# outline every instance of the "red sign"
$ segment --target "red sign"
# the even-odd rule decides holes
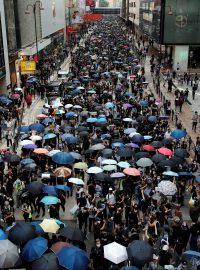
[[[84,21],[98,21],[102,19],[104,17],[100,14],[86,14],[88,13],[84,14],[84,18],[83,16]]]
[[[86,0],[86,6],[95,6],[95,1],[93,0]]]
[[[70,33],[76,33],[77,32],[77,28],[74,26],[68,26],[67,28],[67,32]]]

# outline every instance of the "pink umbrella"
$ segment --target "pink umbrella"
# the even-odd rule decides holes
[[[137,76],[135,75],[130,75],[131,80],[132,79],[137,78]]]
[[[37,119],[41,119],[48,118],[48,116],[44,114],[41,114],[36,116]]]
[[[13,93],[12,96],[12,98],[18,99],[20,96],[19,94],[15,93]]]
[[[140,171],[138,169],[134,168],[126,168],[123,170],[123,174],[124,173],[131,176],[140,176]]]
[[[161,155],[162,154],[166,156],[172,156],[173,155],[173,151],[165,147],[162,147],[158,149],[158,151]]]

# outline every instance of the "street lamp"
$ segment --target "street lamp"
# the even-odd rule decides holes
[[[42,6],[42,2],[38,0],[37,2],[36,0],[34,4],[28,4],[26,7],[25,14],[28,14],[26,15],[30,14],[29,8],[32,8],[32,10],[34,17],[35,34],[36,48],[37,56],[38,66],[39,64],[39,57],[38,42],[37,30],[37,26],[36,15],[37,5],[39,5],[39,10],[44,10],[44,8]]]

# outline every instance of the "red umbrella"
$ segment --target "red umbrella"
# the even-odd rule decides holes
[[[165,147],[162,147],[158,149],[158,151],[161,155],[162,154],[166,156],[172,156],[173,155],[173,151]]]
[[[123,174],[124,173],[131,176],[140,176],[140,171],[138,169],[134,168],[126,168],[123,170]]]
[[[154,152],[155,150],[155,148],[151,145],[143,145],[143,150],[150,152]]]
[[[50,249],[56,254],[64,247],[67,247],[72,246],[72,245],[66,242],[58,242],[54,244],[53,244]]]

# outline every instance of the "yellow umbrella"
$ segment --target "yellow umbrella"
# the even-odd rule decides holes
[[[44,232],[49,233],[56,233],[59,229],[60,228],[58,224],[57,224],[55,220],[51,219],[45,219],[39,224],[41,228],[42,228]]]
[[[84,162],[77,162],[79,163],[75,163],[73,166],[74,169],[79,169],[86,170],[88,167],[86,163]]]

